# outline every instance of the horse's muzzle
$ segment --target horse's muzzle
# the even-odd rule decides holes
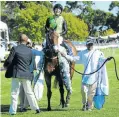
[[[48,72],[49,73],[53,72],[55,70],[55,66],[51,63],[48,63],[46,67]]]

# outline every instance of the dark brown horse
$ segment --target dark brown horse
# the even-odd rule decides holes
[[[67,93],[66,99],[66,103],[65,104],[64,96],[64,92],[63,83],[62,76],[60,72],[59,64],[58,59],[58,53],[54,51],[56,50],[53,49],[53,46],[58,44],[58,40],[59,36],[56,32],[51,32],[46,40],[46,47],[44,51],[45,53],[45,58],[44,71],[45,79],[47,87],[47,92],[48,106],[47,108],[49,112],[51,110],[51,106],[50,101],[52,95],[51,88],[51,79],[53,75],[55,75],[59,85],[60,95],[61,101],[60,99],[62,106],[62,108],[66,106],[64,105],[68,105],[70,99],[70,95]],[[76,49],[69,40],[65,40],[65,41],[72,49],[73,55],[76,55],[77,53]],[[72,68],[70,73],[71,79],[72,79],[74,71],[73,72]],[[71,63],[71,65],[74,69],[75,64],[76,63]]]

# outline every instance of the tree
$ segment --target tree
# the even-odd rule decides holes
[[[118,10],[117,11],[117,16],[112,15],[107,21],[107,25],[108,25],[114,30],[117,32],[119,32],[119,2],[117,1],[112,1],[109,8],[110,11],[114,9]]]
[[[68,39],[73,40],[81,41],[87,38],[88,36],[88,27],[86,23],[84,23],[84,21],[78,18],[71,13],[63,13],[63,17],[64,17],[67,23],[68,28],[67,37]]]
[[[27,8],[26,4],[30,4],[32,2],[28,1],[2,1],[1,4],[2,7],[1,12],[1,20],[4,22],[6,22],[9,28],[9,33],[10,39],[15,40],[16,40],[18,36],[18,32],[17,27],[19,30],[18,16],[22,10],[26,10],[27,9],[26,6]],[[40,2],[42,1],[34,1],[33,3],[37,5],[38,5],[38,4],[42,6],[46,6],[48,10],[48,12],[50,12],[52,8],[52,4],[48,1]],[[16,19],[17,17],[17,21]]]
[[[84,21],[88,26],[89,35],[94,36],[98,30],[99,30],[101,33],[103,29],[106,25],[107,28],[107,30],[110,26],[109,22],[112,15],[112,13],[106,12],[103,11],[98,9],[96,10],[92,9],[92,6],[95,4],[91,1],[69,1],[65,3],[67,3],[67,7],[66,5],[65,9],[67,12],[70,11],[72,12],[75,11],[75,14],[80,18],[84,20]],[[114,23],[113,26],[111,24],[111,28],[114,27]],[[99,27],[101,28],[98,28]]]
[[[91,1],[67,1],[66,4],[68,8],[69,8],[72,13],[73,10],[77,10],[77,15],[80,15],[81,13],[86,14],[88,13],[88,9],[87,8],[91,7],[94,3]]]
[[[109,7],[109,9],[110,11],[114,9],[117,10],[117,17],[119,14],[119,2],[117,1],[112,1]]]
[[[7,23],[9,29],[9,33],[10,41],[12,39],[13,41],[16,37],[16,34],[14,34],[14,29],[15,29],[17,25],[16,24],[16,17],[18,14],[19,6],[20,6],[18,2],[16,1],[2,1],[1,4],[1,20],[6,23]]]
[[[22,32],[28,35],[30,39],[31,38],[34,41],[41,42],[43,38],[44,36],[45,38],[44,29],[45,31],[44,25],[45,27],[46,18],[52,13],[43,5],[37,4],[34,2],[31,2],[23,4],[25,5],[26,9],[19,10],[19,14],[16,19],[16,20],[18,27],[18,31],[15,33],[19,34],[17,33]]]
[[[109,29],[105,31],[104,30],[102,36],[106,36],[114,34],[116,32],[112,29]]]

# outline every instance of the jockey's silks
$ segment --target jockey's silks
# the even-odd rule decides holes
[[[60,34],[60,33],[64,32],[62,31],[63,29],[62,25],[63,27],[64,18],[61,16],[55,16],[55,20],[57,25],[56,32]]]

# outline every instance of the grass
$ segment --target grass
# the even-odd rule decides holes
[[[115,74],[113,61],[111,61],[106,64],[109,78],[110,93],[109,96],[106,97],[106,101],[104,107],[100,110],[98,110],[94,109],[93,111],[89,112],[85,112],[81,111],[82,106],[81,99],[81,95],[80,91],[81,85],[81,75],[80,75],[76,73],[74,74],[72,86],[73,88],[73,93],[71,97],[70,106],[67,108],[63,109],[58,106],[59,104],[59,90],[57,89],[52,88],[52,97],[51,101],[52,111],[49,112],[46,110],[47,106],[46,87],[46,85],[45,84],[44,94],[42,100],[38,102],[42,112],[39,114],[34,114],[35,112],[31,110],[26,111],[28,112],[23,113],[17,112],[17,115],[14,116],[19,117],[34,117],[32,116],[39,117],[37,116],[42,117],[119,117],[119,82],[116,78]],[[1,112],[2,110],[1,116],[4,117],[8,117],[10,116],[8,112],[10,103],[10,93],[11,79],[8,79],[4,78],[4,71],[2,71],[1,74]],[[119,49],[116,49],[113,55],[115,57],[117,65],[117,69],[119,69]],[[76,65],[76,67],[75,68],[80,71],[83,71],[83,67],[80,65]],[[109,53],[107,50],[107,54],[109,57]],[[119,70],[118,73],[119,75]]]

